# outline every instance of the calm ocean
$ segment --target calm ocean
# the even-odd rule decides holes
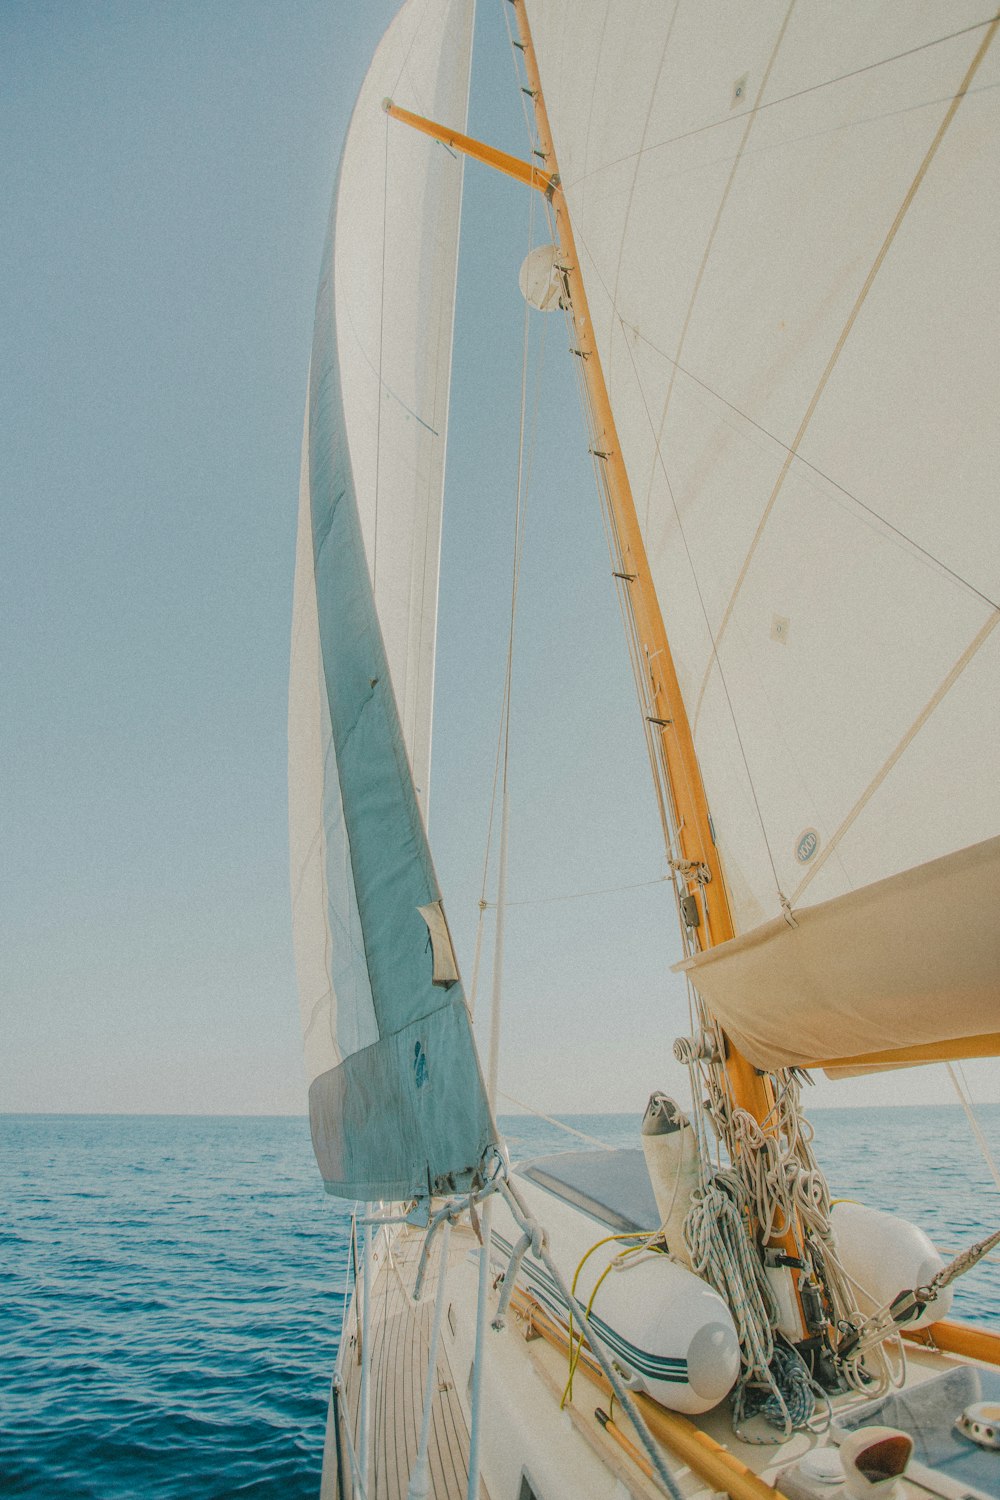
[[[0,1495],[201,1500],[231,1496],[313,1500],[318,1490],[327,1389],[339,1337],[348,1235],[347,1211],[320,1190],[305,1120],[287,1118],[0,1116],[0,1174],[6,1211],[0,1231]],[[1000,1225],[1000,1200],[959,1109],[902,1108],[816,1112],[819,1152],[835,1192],[903,1213],[922,1224],[945,1250],[957,1250]],[[1000,1326],[1000,1265],[985,1263],[961,1282],[955,1314]],[[505,1120],[514,1157],[573,1146],[572,1138],[532,1119]],[[637,1143],[637,1120],[631,1116],[566,1117],[570,1123],[612,1145]],[[1000,1105],[978,1110],[994,1151],[1000,1155]]]

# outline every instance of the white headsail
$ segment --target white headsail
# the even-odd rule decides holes
[[[674,6],[665,26],[663,0],[526,0],[542,86],[612,406],[711,806],[738,933],[887,882],[889,906],[859,908],[852,938],[880,970],[868,1007],[893,1006],[896,1044],[1000,1030],[1000,962],[987,882],[978,908],[963,903],[969,848],[1000,836],[1000,530],[996,520],[1000,245],[995,230],[1000,68],[998,25],[970,2],[832,8],[809,0]],[[822,965],[803,968],[794,928],[785,923],[764,967],[740,967],[739,938],[694,977],[746,1053],[761,1066],[868,1052],[884,1044],[885,1027],[826,987]],[[949,949],[952,983],[920,989],[921,943],[935,941],[915,917],[909,928],[914,971],[894,996],[879,928],[900,913],[896,876],[950,856],[955,871],[936,869],[962,925]],[[752,1018],[782,985],[809,992],[817,1016],[802,1047],[779,1022],[764,1037]],[[990,869],[1000,869],[1000,842],[985,843]],[[961,954],[977,949],[967,976]],[[911,1034],[906,1015],[924,1008]]]
[[[314,1141],[327,1186],[345,1196],[373,1199],[447,1190],[471,1179],[494,1135],[422,822],[428,787],[441,514],[462,170],[454,155],[413,133],[390,129],[381,101],[393,92],[422,111],[463,121],[467,105],[472,7],[463,0],[409,0],[385,35],[362,89],[345,144],[319,291],[303,451],[290,702],[290,806],[293,919]]]

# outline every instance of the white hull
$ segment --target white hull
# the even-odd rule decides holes
[[[559,1409],[567,1378],[567,1354],[558,1344],[558,1326],[532,1296],[526,1274],[502,1330],[488,1329],[482,1380],[481,1500],[618,1500],[648,1500],[663,1493],[643,1472],[642,1465],[595,1417],[610,1406],[605,1384],[584,1355],[576,1371],[572,1399]],[[437,1249],[432,1253],[420,1305],[411,1301],[424,1233],[404,1227],[381,1247],[372,1289],[372,1365],[369,1500],[405,1500],[416,1453],[440,1260]],[[478,1241],[466,1222],[452,1230],[429,1448],[431,1494],[435,1500],[462,1500],[467,1495],[471,1388],[476,1329]],[[804,1495],[787,1475],[811,1450],[829,1443],[829,1435],[800,1431],[780,1447],[751,1446],[733,1437],[729,1401],[693,1419],[673,1415],[641,1395],[638,1400],[657,1433],[693,1443],[702,1458],[720,1453],[744,1468],[743,1493]],[[355,1500],[362,1492],[353,1479],[347,1443],[358,1444],[361,1374],[356,1303],[352,1300],[337,1368],[341,1383],[341,1486],[331,1405],[320,1500]],[[908,1345],[906,1392],[949,1370],[982,1368],[930,1348]],[[663,1454],[685,1497],[700,1500],[724,1492],[722,1479],[706,1480],[665,1444]],[[938,1492],[945,1496],[977,1496],[978,1490],[940,1478]],[[836,1418],[841,1422],[863,1399],[852,1393],[835,1398]],[[927,1489],[904,1479],[896,1500],[926,1500]],[[491,1289],[490,1319],[495,1314],[500,1290]],[[821,1493],[840,1500],[842,1488],[827,1486]],[[620,1433],[635,1439],[623,1418]],[[590,1221],[595,1240],[602,1226]]]

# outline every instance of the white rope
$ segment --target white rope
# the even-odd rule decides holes
[[[708,1186],[695,1192],[683,1229],[694,1272],[709,1282],[727,1303],[734,1319],[740,1347],[741,1365],[740,1390],[734,1410],[734,1426],[738,1431],[748,1383],[771,1386],[770,1367],[775,1352],[771,1328],[777,1314],[762,1268],[751,1250],[738,1204],[739,1184],[734,1174],[716,1173]],[[782,1428],[782,1439],[791,1435],[792,1425],[786,1406]],[[752,1442],[742,1431],[739,1435]]]
[[[1000,1191],[1000,1170],[993,1155],[988,1141],[977,1117],[965,1077],[960,1065],[955,1067],[948,1061],[945,1066],[966,1116],[974,1137],[978,1144],[996,1186]]]
[[[523,323],[521,389],[517,468],[514,553],[501,731],[500,780],[501,811],[489,1044],[487,1068],[487,1093],[491,1108],[495,1108],[499,1068],[508,863],[510,787],[510,724],[514,647],[521,557],[524,537],[524,511],[526,500],[525,444],[530,337],[529,305],[525,299]],[[530,246],[534,215],[534,204],[532,199],[528,237]]]
[[[796,1254],[810,1267],[821,1288],[834,1326],[842,1335],[865,1326],[858,1296],[877,1301],[848,1274],[839,1257],[830,1219],[831,1201],[826,1179],[812,1151],[813,1130],[800,1109],[800,1084],[794,1072],[775,1075],[776,1103],[763,1124],[734,1105],[727,1074],[708,1049],[691,1046],[681,1049],[690,1068],[695,1115],[706,1118],[698,1137],[703,1160],[699,1210],[684,1227],[696,1263],[730,1304],[740,1337],[742,1370],[734,1402],[734,1428],[747,1441],[761,1441],[740,1428],[751,1391],[769,1391],[762,1403],[766,1416],[788,1436],[788,1418],[795,1427],[812,1418],[803,1391],[786,1389],[789,1374],[800,1384],[801,1371],[787,1364],[785,1349],[773,1339],[776,1314],[769,1288],[761,1297],[755,1286],[765,1274],[749,1226],[757,1224],[763,1243],[793,1232]],[[896,1327],[890,1326],[837,1363],[846,1384],[874,1399],[905,1379],[905,1353]],[[730,1166],[713,1170],[708,1159],[707,1122],[711,1123]],[[697,996],[692,994],[693,1032],[719,1036]],[[894,1363],[886,1344],[892,1340],[898,1352]],[[825,1394],[810,1381],[812,1391],[826,1401]]]
[[[660,885],[669,880],[670,876],[663,875],[647,880],[609,887],[590,889],[507,901],[507,907],[523,907],[543,905],[629,892],[640,889],[646,889],[656,885]]]
[[[508,1101],[531,1115],[548,1123],[598,1148],[608,1150],[614,1149],[605,1142],[575,1128],[556,1118],[549,1115],[518,1099],[504,1091],[499,1091],[500,1095]]]

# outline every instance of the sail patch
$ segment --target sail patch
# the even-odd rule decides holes
[[[418,911],[428,927],[433,961],[432,983],[448,988],[460,978],[442,902],[438,900],[418,907]]]

